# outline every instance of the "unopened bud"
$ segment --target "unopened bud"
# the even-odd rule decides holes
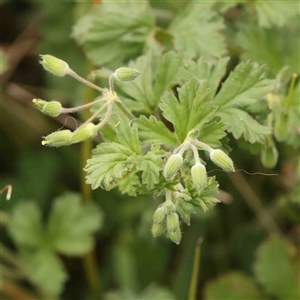
[[[283,141],[287,138],[288,134],[288,117],[286,113],[282,112],[279,117],[275,122],[274,129],[274,134],[275,136],[278,141]]]
[[[138,70],[132,68],[122,67],[116,70],[114,74],[116,79],[120,81],[131,81],[138,77],[140,73]]]
[[[152,232],[154,238],[155,236],[155,238],[161,235],[165,232],[165,224],[163,223],[158,224],[154,223],[152,226],[151,232]]]
[[[176,231],[173,233],[169,232],[168,235],[168,236],[172,241],[178,245],[180,243],[182,236],[181,231],[179,226]]]
[[[53,74],[61,77],[69,73],[71,70],[66,62],[51,55],[40,55],[41,59],[40,62],[44,68],[44,69]]]
[[[62,106],[60,102],[56,101],[51,101],[49,102],[44,100],[38,99],[33,99],[33,103],[39,108],[42,113],[49,115],[53,117],[57,117],[61,112],[62,110]]]
[[[177,214],[178,213],[174,213],[167,215],[167,230],[172,233],[173,233],[178,229],[179,225],[179,218]]]
[[[278,152],[275,146],[273,145],[271,145],[264,148],[261,154],[261,160],[264,167],[268,168],[272,168],[276,166],[278,159]]]
[[[153,222],[157,224],[159,224],[163,222],[165,218],[166,215],[165,210],[163,206],[162,206],[158,208],[157,209],[154,214],[153,217]]]
[[[52,147],[57,147],[70,145],[72,144],[71,140],[72,132],[69,130],[60,130],[62,131],[57,131],[45,137],[43,141],[41,142],[43,146],[44,145]]]
[[[78,143],[88,139],[91,138],[95,137],[97,134],[97,128],[95,124],[91,123],[88,123],[81,126],[75,131],[73,133],[71,139],[72,143]]]
[[[195,213],[194,205],[189,202],[185,202],[183,206],[183,210],[188,213],[191,214],[191,213]]]
[[[165,201],[164,207],[168,215],[169,214],[174,213],[176,210],[175,206],[171,201],[167,201],[166,203]]]
[[[191,169],[191,177],[194,188],[199,191],[203,189],[206,186],[207,182],[207,175],[205,166],[200,163],[196,163]]]
[[[165,165],[163,170],[163,174],[166,179],[166,180],[170,180],[177,172],[181,167],[183,163],[183,159],[181,155],[179,154],[174,154],[170,156]]]
[[[182,220],[188,225],[190,225],[191,216],[190,213],[189,213],[185,211],[181,214],[181,216]]]
[[[233,167],[233,162],[229,156],[226,153],[219,149],[215,149],[210,152],[210,158],[216,165],[220,167],[226,171],[230,171],[234,172],[235,170],[234,165]]]

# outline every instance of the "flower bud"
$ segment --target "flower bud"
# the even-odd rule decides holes
[[[194,205],[189,202],[185,202],[183,206],[183,210],[188,213],[191,214],[191,213],[195,213]]]
[[[231,159],[226,153],[219,149],[213,149],[210,153],[210,158],[216,165],[220,167],[226,171],[230,171],[234,172],[235,170],[233,163]]]
[[[188,213],[184,211],[181,215],[182,220],[189,226],[190,224],[191,217],[190,213]]]
[[[88,139],[91,138],[95,137],[97,134],[98,129],[97,128],[95,124],[91,123],[88,123],[81,126],[75,131],[73,133],[71,139],[72,143],[78,143]]]
[[[155,238],[161,235],[165,232],[165,224],[163,223],[158,224],[154,223],[152,226],[151,232],[152,232],[154,238],[155,236]]]
[[[181,231],[179,226],[176,231],[172,233],[170,232],[168,233],[168,237],[175,243],[178,245],[180,243],[182,236]]]
[[[288,134],[288,118],[287,114],[283,112],[283,113],[280,114],[279,118],[275,121],[274,130],[274,134],[277,140],[279,141],[283,141],[287,138]]]
[[[205,166],[200,163],[196,163],[191,169],[191,177],[194,188],[199,191],[203,189],[206,186],[207,182],[207,175]]]
[[[69,130],[60,130],[62,131],[57,131],[45,137],[43,141],[42,142],[41,141],[42,145],[46,145],[52,147],[57,147],[70,145],[72,144],[71,140],[72,132]]]
[[[174,154],[170,156],[165,165],[163,170],[163,174],[166,179],[166,180],[170,180],[177,172],[181,167],[183,163],[183,159],[181,155],[179,154]]]
[[[164,206],[165,210],[167,213],[168,214],[174,213],[176,210],[175,205],[170,201],[166,201],[168,202],[165,202]]]
[[[66,62],[51,55],[40,55],[41,59],[40,62],[44,68],[44,69],[53,74],[61,77],[69,73],[71,70]]]
[[[178,213],[173,213],[168,215],[167,216],[167,230],[172,233],[176,231],[179,226],[179,218],[177,214]]]
[[[49,115],[53,117],[57,117],[61,112],[62,110],[62,106],[60,102],[56,101],[50,101],[50,102],[39,99],[33,99],[33,103],[39,108],[42,113]]]
[[[166,215],[165,210],[163,206],[160,206],[155,212],[153,216],[153,221],[155,224],[159,224],[163,222],[165,218]]]
[[[140,73],[138,70],[132,68],[122,67],[116,70],[114,74],[116,79],[120,81],[131,81],[138,77]]]
[[[278,152],[275,146],[274,145],[270,145],[266,147],[265,147],[262,152],[261,155],[261,160],[264,167],[268,168],[272,168],[276,166],[278,159]]]

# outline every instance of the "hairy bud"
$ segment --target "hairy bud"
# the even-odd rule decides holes
[[[164,207],[168,215],[169,214],[174,213],[176,210],[175,206],[171,201],[167,201],[166,203],[165,201]]]
[[[173,233],[178,229],[179,225],[179,218],[177,214],[178,213],[174,213],[167,215],[167,230],[172,233]]]
[[[165,225],[164,223],[156,224],[158,223],[153,223],[151,231],[153,235],[154,238],[155,236],[155,238],[161,235],[165,232]]]
[[[40,62],[44,68],[44,69],[53,74],[61,77],[64,76],[70,72],[71,70],[66,62],[51,55],[40,55],[41,59]]]
[[[170,180],[177,172],[181,167],[183,163],[183,159],[181,155],[179,154],[174,154],[170,156],[165,165],[163,170],[163,174],[166,179],[166,180]]]
[[[48,115],[53,117],[57,117],[61,113],[62,109],[62,106],[60,102],[56,101],[51,101],[49,102],[44,100],[38,99],[33,99],[33,101],[34,105],[38,107],[41,112]]]
[[[191,169],[191,177],[194,188],[199,191],[203,189],[206,186],[207,182],[207,175],[205,166],[200,163],[196,163]]]
[[[140,73],[138,70],[132,68],[122,67],[116,70],[114,74],[116,79],[120,81],[131,81],[138,77]]]
[[[220,167],[226,171],[230,171],[234,172],[235,170],[234,165],[233,167],[233,162],[229,156],[226,153],[219,149],[215,149],[210,152],[210,158],[216,165]]]
[[[88,139],[91,138],[95,137],[97,134],[97,128],[95,124],[91,123],[88,123],[81,126],[75,131],[73,133],[71,139],[72,143],[78,143]]]
[[[160,206],[155,212],[153,216],[153,222],[157,224],[159,224],[163,222],[165,218],[166,214],[165,210],[163,206]]]
[[[45,137],[43,141],[42,140],[42,145],[44,145],[52,147],[57,147],[70,145],[72,144],[71,140],[72,132],[69,130],[60,130],[62,131],[57,131]]]
[[[170,232],[168,233],[168,237],[175,243],[178,245],[180,243],[182,236],[181,231],[179,226],[176,231],[172,233]]]
[[[288,134],[288,117],[286,113],[282,112],[279,117],[275,122],[274,129],[274,134],[275,136],[278,141],[283,141],[287,138]]]
[[[278,159],[278,152],[275,146],[274,145],[270,145],[266,147],[265,147],[262,152],[261,155],[261,160],[264,167],[268,168],[272,168],[276,166]]]

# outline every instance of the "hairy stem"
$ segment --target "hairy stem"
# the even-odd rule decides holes
[[[105,101],[106,97],[104,97],[100,99],[92,102],[75,107],[69,108],[62,108],[62,113],[73,113],[90,107],[101,102]]]
[[[87,254],[84,258],[84,266],[86,277],[91,289],[95,299],[100,299],[100,279],[99,274],[97,268],[97,264],[95,254],[93,250]],[[81,177],[81,193],[83,201],[86,204],[92,202],[92,192],[90,186],[86,184],[85,179],[85,173],[83,170],[87,160],[90,158],[92,147],[92,139],[88,139],[83,141],[81,145],[81,164],[82,168]],[[84,100],[85,104],[90,103],[94,98],[94,87],[88,84],[89,87],[86,88],[85,96]],[[87,120],[90,116],[89,110],[85,110],[87,111],[83,111],[83,118]],[[91,63],[89,67],[92,71],[93,68]]]

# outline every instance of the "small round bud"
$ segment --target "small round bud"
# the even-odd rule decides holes
[[[195,213],[194,205],[189,202],[185,202],[183,206],[183,210],[188,213],[191,214],[191,213]]]
[[[283,141],[287,138],[288,134],[288,118],[287,114],[283,112],[283,113],[280,114],[279,118],[275,121],[274,130],[274,134],[277,140],[279,141]]]
[[[167,213],[168,214],[174,213],[176,210],[175,206],[172,202],[168,201],[166,202],[165,202],[164,206],[165,210]]]
[[[52,147],[57,147],[70,145],[72,144],[71,140],[72,132],[69,130],[59,130],[61,131],[57,131],[45,137],[44,140],[41,142],[43,146],[44,145]]]
[[[181,167],[183,163],[183,159],[181,155],[179,154],[174,154],[170,156],[165,165],[163,170],[163,174],[166,179],[166,180],[170,180],[177,172]]]
[[[272,146],[268,146],[264,148],[261,154],[261,160],[264,167],[268,168],[272,168],[276,166],[278,159],[278,152],[275,146],[273,144]]]
[[[40,55],[41,59],[40,62],[44,68],[44,69],[53,74],[61,77],[69,73],[71,70],[66,62],[51,55]]]
[[[155,212],[153,216],[153,221],[155,224],[159,224],[163,222],[165,218],[166,214],[165,210],[163,206],[160,206]]]
[[[226,153],[219,149],[213,149],[210,153],[210,158],[216,165],[220,167],[226,171],[230,171],[234,172],[235,170],[233,163],[231,159]]]
[[[62,109],[62,106],[60,102],[56,101],[50,101],[50,102],[39,99],[33,99],[33,103],[39,108],[41,112],[47,115],[49,115],[53,117],[57,117],[61,113]]]
[[[132,68],[122,67],[116,70],[114,74],[116,79],[120,81],[131,81],[138,77],[140,73],[138,70]]]
[[[191,177],[194,188],[199,191],[203,189],[206,186],[207,182],[207,175],[205,166],[200,163],[196,163],[191,169]]]
[[[191,216],[190,213],[184,211],[181,215],[182,220],[188,225],[190,225]]]
[[[168,235],[168,236],[172,241],[178,245],[180,243],[182,236],[181,231],[179,226],[176,231],[173,233],[169,232]]]
[[[161,235],[165,232],[165,224],[163,223],[158,224],[154,223],[152,226],[151,232],[152,232],[154,238],[155,238]]]
[[[78,143],[88,139],[91,138],[95,137],[97,134],[98,129],[97,128],[95,124],[91,123],[88,123],[81,126],[75,131],[73,133],[71,139],[72,143]]]
[[[172,233],[176,231],[179,226],[179,218],[177,214],[178,213],[173,213],[168,215],[167,216],[167,230]]]

